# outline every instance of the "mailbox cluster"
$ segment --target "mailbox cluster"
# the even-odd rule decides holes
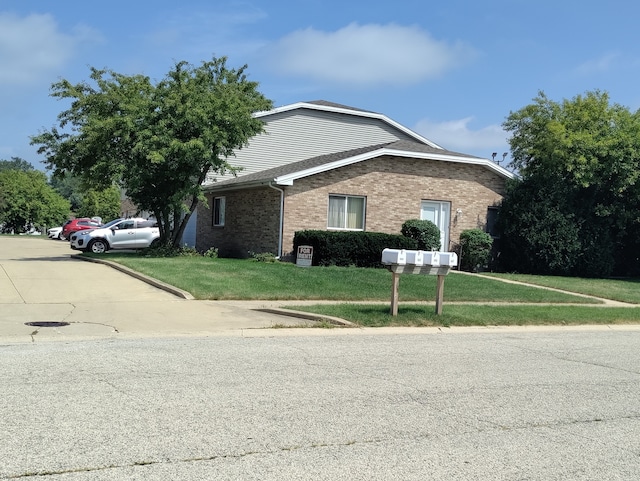
[[[388,265],[409,265],[422,266],[445,267],[456,267],[458,263],[457,253],[452,252],[424,251],[418,250],[392,249],[383,249],[381,263]]]

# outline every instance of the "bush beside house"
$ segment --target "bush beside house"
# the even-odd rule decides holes
[[[304,245],[313,247],[313,266],[331,266],[381,267],[381,258],[382,252],[385,248],[404,249],[417,249],[417,244],[415,240],[404,236],[376,232],[304,230],[296,232],[294,236],[294,253],[297,252],[298,246]]]
[[[469,272],[477,272],[485,269],[488,265],[493,242],[493,238],[487,233],[479,229],[470,229],[462,232],[460,236],[459,257],[460,269]]]

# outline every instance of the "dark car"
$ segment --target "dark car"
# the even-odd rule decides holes
[[[94,229],[102,226],[102,224],[96,220],[88,218],[77,218],[68,221],[63,225],[61,235],[60,233],[60,238],[65,239],[70,239],[71,235],[75,232],[88,229]]]

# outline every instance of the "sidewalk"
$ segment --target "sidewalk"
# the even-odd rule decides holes
[[[189,295],[170,286],[160,285],[156,281],[99,263],[81,261],[69,247],[67,242],[23,236],[10,237],[0,236],[0,342],[38,342],[48,340],[59,340],[107,338],[174,336],[242,335],[245,330],[314,324],[313,320],[282,315],[272,304],[207,301],[192,300]],[[60,327],[41,327],[37,323],[66,323]]]

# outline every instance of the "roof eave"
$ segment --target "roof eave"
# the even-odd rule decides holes
[[[241,179],[236,183],[227,184],[223,183],[214,183],[203,186],[203,190],[205,193],[212,192],[218,192],[240,190],[250,188],[265,186],[269,185],[269,183],[272,183],[276,180],[271,178],[272,179],[263,179],[246,182],[242,182]]]
[[[273,181],[280,185],[292,185],[295,180],[331,170],[366,160],[386,155],[400,157],[406,157],[417,158],[427,160],[435,160],[467,164],[480,165],[485,167],[503,177],[511,179],[515,177],[513,173],[496,164],[488,159],[484,159],[475,157],[455,156],[450,154],[428,153],[395,150],[393,149],[384,148],[368,152],[322,165],[277,177]]]

